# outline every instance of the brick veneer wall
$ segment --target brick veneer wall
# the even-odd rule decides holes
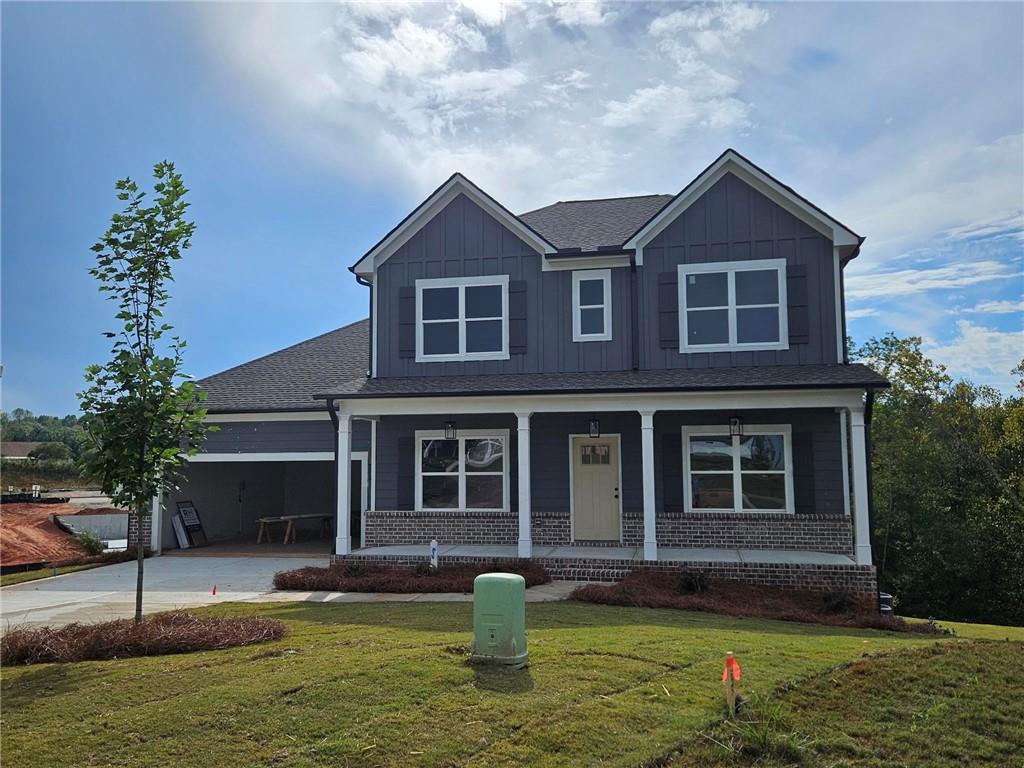
[[[128,535],[128,546],[134,546],[139,539],[141,527],[141,538],[144,547],[151,547],[152,538],[151,534],[152,528],[152,515],[144,515],[141,520],[141,526],[138,514],[135,512],[129,512]]]
[[[512,513],[458,511],[434,511],[427,512],[405,511],[367,511],[365,519],[364,546],[371,547],[399,544],[422,544],[434,539],[446,544],[515,545],[518,539],[518,516]]]
[[[866,605],[877,606],[877,584],[876,571],[873,566],[757,563],[730,563],[699,561],[679,562],[655,561],[601,560],[590,558],[534,558],[535,562],[542,564],[554,579],[586,581],[618,581],[629,572],[640,568],[671,572],[683,569],[702,572],[713,578],[770,586],[796,588],[821,592],[847,590]],[[424,561],[426,557],[404,556],[361,556],[357,553],[347,557],[332,557],[333,562],[356,561],[362,563],[402,566],[413,566]],[[469,563],[487,565],[495,558],[467,556],[442,557],[440,565]]]
[[[851,555],[853,551],[850,521],[845,515],[834,515],[747,513],[661,513],[657,519],[657,541],[660,546],[690,548],[765,549],[807,550]],[[515,544],[518,538],[518,517],[513,513],[450,511],[413,512],[409,511],[378,511],[366,513],[365,546],[424,543],[433,538],[447,544]],[[532,539],[537,545],[641,546],[643,542],[643,520],[641,513],[623,512],[622,541],[572,541],[569,512],[535,512],[532,517]]]
[[[657,517],[657,541],[660,546],[692,548],[708,547],[736,549],[769,549],[806,550],[851,555],[853,550],[850,518],[844,515],[824,514],[730,513],[665,513]]]

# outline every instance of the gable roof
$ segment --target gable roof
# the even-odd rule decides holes
[[[648,243],[727,173],[733,174],[798,218],[831,239],[834,245],[840,248],[844,262],[855,257],[865,239],[828,214],[795,191],[750,161],[734,149],[729,148],[725,151],[626,240],[622,247],[636,250],[637,263],[642,264],[644,245]]]
[[[620,247],[667,203],[673,199],[672,195],[660,194],[628,197],[567,201],[561,201],[535,210],[520,214],[520,218],[560,249],[596,250],[602,247]]]
[[[200,380],[196,384],[207,393],[206,407],[210,412],[320,410],[324,406],[312,397],[325,389],[365,377],[368,368],[369,320],[364,319]]]
[[[358,275],[370,275],[378,265],[396,251],[459,194],[463,194],[486,211],[540,253],[552,253],[557,249],[540,234],[460,173],[456,172],[440,186],[353,265],[348,269]]]

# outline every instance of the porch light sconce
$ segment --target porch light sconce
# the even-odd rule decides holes
[[[599,418],[594,414],[589,421],[589,437],[594,438],[599,438],[601,435]]]
[[[450,440],[456,439],[456,422],[450,419],[444,422],[444,429],[445,439]]]
[[[742,420],[738,417],[732,417],[729,421],[729,432],[730,436],[743,436]]]

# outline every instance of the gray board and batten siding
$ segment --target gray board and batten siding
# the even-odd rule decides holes
[[[729,172],[644,247],[644,264],[638,268],[639,368],[648,369],[789,365],[838,362],[832,242]],[[578,372],[629,370],[633,364],[631,269],[623,267],[612,268],[612,341],[573,342],[572,333],[571,270],[542,271],[542,256],[463,194],[458,196],[378,267],[376,277],[377,377]],[[676,269],[679,264],[766,259],[786,259],[790,345],[788,350],[681,354],[678,350],[678,317]],[[509,275],[509,360],[417,363],[415,359],[415,282],[420,278]]]
[[[270,453],[333,452],[335,448],[336,433],[325,412],[324,419],[287,421],[213,422],[218,429],[207,434],[203,447],[204,453]],[[352,451],[370,451],[370,422],[357,419],[352,422]]]

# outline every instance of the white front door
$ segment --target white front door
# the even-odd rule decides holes
[[[619,470],[619,442],[617,434],[599,438],[573,437],[571,442],[572,456],[573,539],[581,541],[617,541],[621,540]]]

